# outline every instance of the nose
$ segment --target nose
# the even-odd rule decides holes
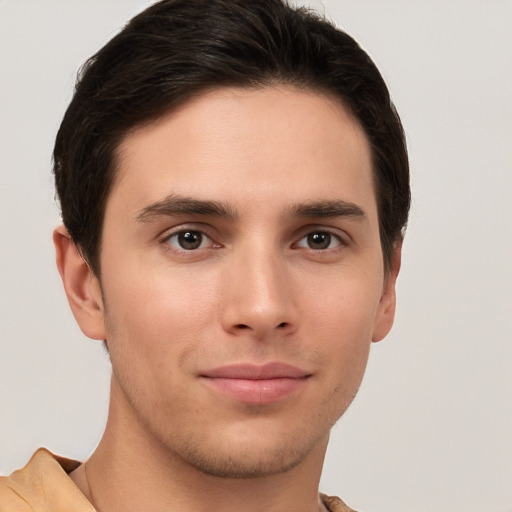
[[[248,335],[261,340],[280,334],[285,336],[297,330],[297,314],[292,277],[285,262],[277,255],[265,250],[242,253],[232,259],[226,269],[223,289],[222,318],[222,325],[225,331],[237,335]]]

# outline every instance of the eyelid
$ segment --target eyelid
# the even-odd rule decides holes
[[[211,243],[209,247],[205,247],[201,249],[217,248],[223,246],[217,242],[211,232],[212,230],[207,226],[199,224],[187,224],[185,223],[166,230],[158,237],[160,243],[168,247],[172,247],[173,250],[185,253],[196,251],[200,249],[190,250],[182,249],[168,243],[171,238],[185,232],[196,232],[207,238]]]
[[[309,225],[304,227],[299,230],[294,238],[296,241],[291,245],[295,246],[302,240],[309,235],[316,233],[326,233],[336,238],[339,242],[339,247],[346,246],[350,244],[351,238],[349,234],[339,228],[329,226],[321,225]],[[323,249],[324,252],[330,249]],[[318,251],[319,250],[311,249],[310,250]]]
[[[295,243],[295,247],[311,251],[318,252],[326,252],[330,251],[337,250],[345,245],[339,236],[329,232],[325,232],[316,231],[318,232],[313,232],[306,235],[301,238]],[[307,239],[310,235],[317,233],[323,233],[327,234],[332,237],[329,244],[330,246],[333,240],[338,243],[334,247],[318,248],[309,247]],[[304,245],[301,244],[305,241]]]
[[[212,246],[211,245],[212,240],[206,235],[202,233],[196,231],[190,230],[184,230],[186,231],[179,232],[172,234],[166,239],[166,243],[176,249],[185,252],[189,252],[196,251],[202,249],[208,248],[208,245]],[[180,246],[179,241],[180,235],[186,233],[197,233],[200,237],[198,246],[191,248],[185,248]]]

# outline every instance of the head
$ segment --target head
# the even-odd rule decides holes
[[[408,167],[402,128],[379,72],[354,40],[314,14],[274,0],[166,0],[144,11],[85,65],[55,144],[55,174],[67,237],[62,230],[55,235],[59,266],[75,317],[86,335],[107,341],[113,368],[113,415],[130,424],[129,434],[159,458],[162,451],[205,473],[219,477],[251,478],[292,470],[313,454],[317,464],[333,424],[345,411],[360,385],[371,341],[381,340],[392,326],[401,241],[409,204]]]
[[[292,8],[281,0],[166,0],[157,3],[130,21],[124,29],[81,68],[74,97],[65,115],[56,140],[54,155],[54,174],[64,223],[70,235],[95,273],[100,274],[99,256],[105,206],[118,171],[117,150],[124,137],[134,128],[154,121],[194,97],[212,89],[231,87],[254,89],[276,84],[289,85],[304,91],[318,92],[335,98],[348,108],[364,131],[371,146],[375,191],[378,205],[381,243],[385,268],[389,269],[393,245],[401,240],[406,225],[410,200],[408,159],[402,126],[381,75],[369,57],[351,37],[314,13],[303,8]]]

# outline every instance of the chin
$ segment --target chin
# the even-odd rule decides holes
[[[174,438],[171,450],[190,466],[202,473],[221,478],[238,479],[245,479],[262,478],[278,474],[286,473],[306,460],[311,453],[318,447],[323,449],[327,443],[329,430],[315,433],[303,431],[289,432],[285,435],[274,435],[267,429],[263,429],[257,436],[252,432],[246,432],[246,436],[240,435],[229,435],[229,432],[218,433],[206,443],[204,436],[199,440],[190,435],[185,442],[178,446]]]
[[[310,450],[299,451],[296,446],[292,452],[285,447],[263,450],[259,447],[253,450],[241,449],[228,449],[222,453],[211,451],[206,452],[202,446],[199,452],[188,446],[188,451],[182,455],[190,465],[202,473],[221,478],[236,479],[247,479],[262,478],[286,472],[298,465],[309,455]]]

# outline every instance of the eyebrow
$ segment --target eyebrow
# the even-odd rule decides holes
[[[236,219],[236,213],[228,204],[218,201],[204,200],[200,200],[188,197],[179,196],[171,194],[162,200],[154,203],[144,208],[137,214],[136,219],[140,222],[144,223],[149,222],[159,217],[181,215],[200,215],[220,217],[232,220]]]
[[[136,216],[137,221],[144,223],[150,222],[156,218],[168,216],[185,215],[198,215],[211,216],[235,220],[238,216],[235,210],[228,204],[221,201],[203,200],[171,194],[162,200],[154,203],[142,209]],[[355,204],[341,200],[321,200],[295,204],[286,209],[289,216],[303,218],[319,218],[352,217],[356,219],[367,220],[366,214],[362,208]]]
[[[321,200],[319,201],[314,201],[293,205],[289,210],[291,215],[293,216],[305,218],[322,218],[345,217],[351,217],[355,219],[368,220],[368,218],[364,210],[359,206],[353,203],[340,200]]]

